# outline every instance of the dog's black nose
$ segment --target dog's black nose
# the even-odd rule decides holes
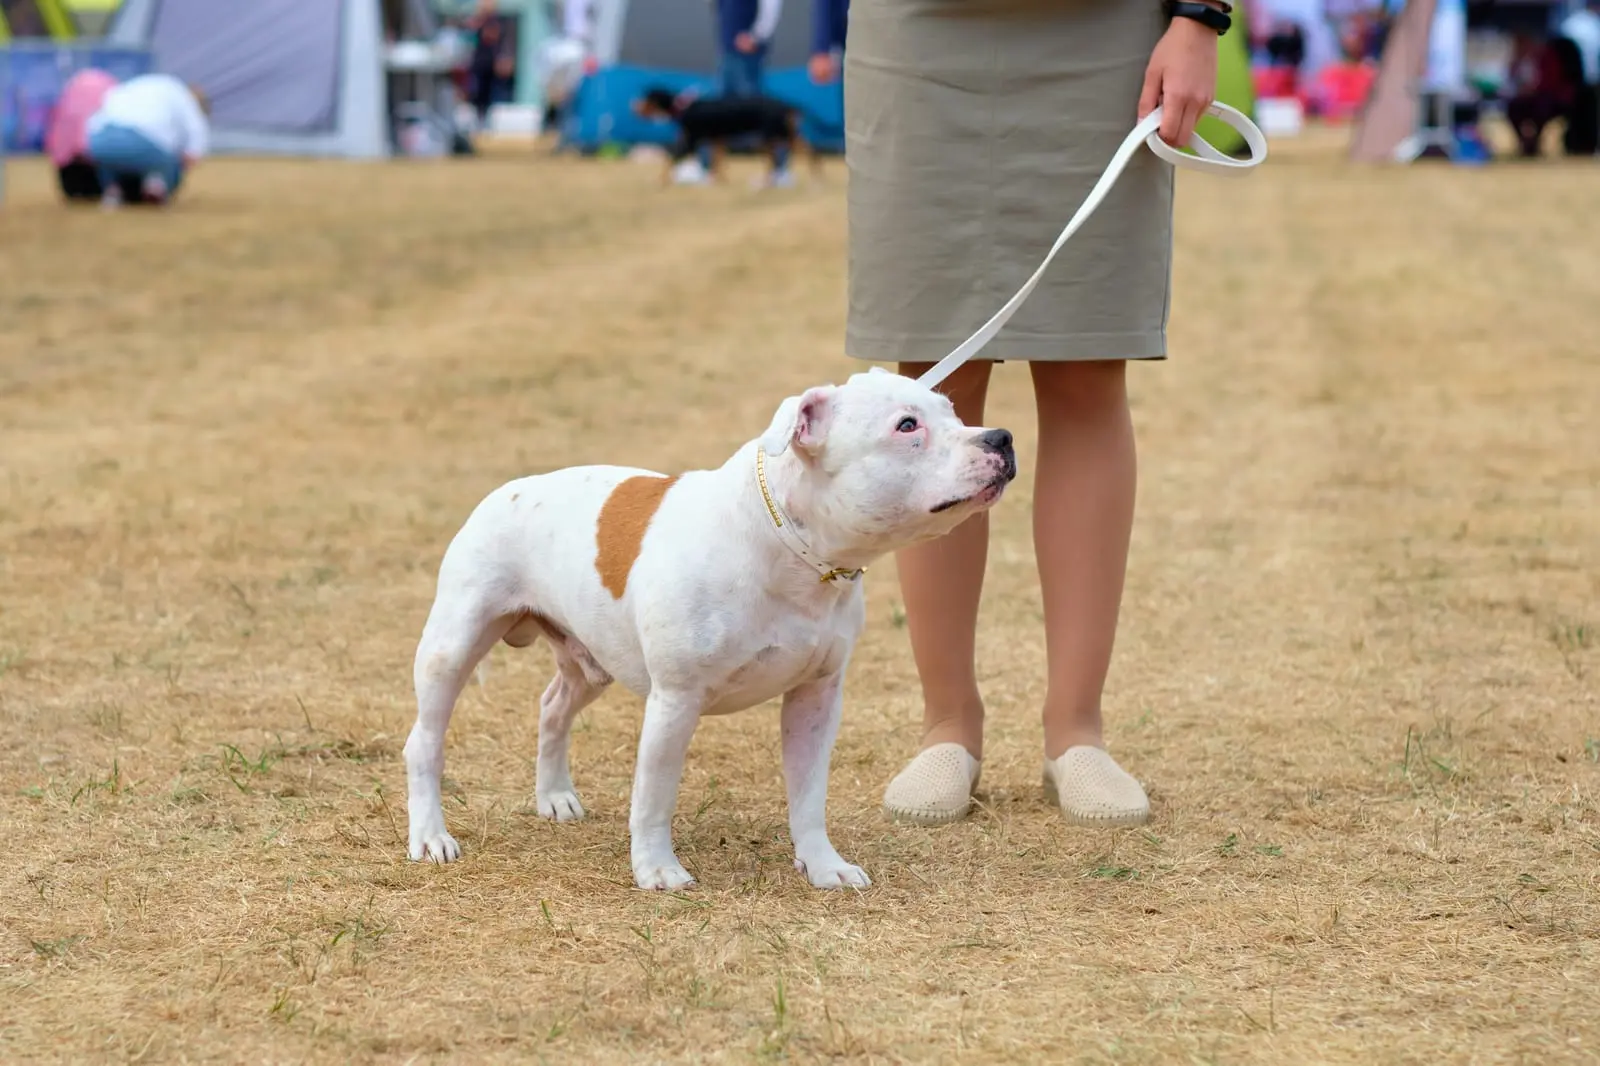
[[[1003,429],[990,429],[980,436],[979,443],[984,450],[1004,455],[1011,453],[1013,445],[1013,436],[1010,431]]]
[[[1000,456],[1003,461],[1002,477],[1007,481],[1014,479],[1017,471],[1015,455],[1013,448],[1013,436],[1010,431],[1003,429],[991,429],[982,434],[978,439],[979,446],[983,450]]]

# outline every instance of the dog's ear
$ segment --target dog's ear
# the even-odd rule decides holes
[[[812,455],[821,448],[832,420],[834,391],[834,386],[820,386],[809,389],[800,397],[795,427],[792,440],[797,449]]]
[[[793,435],[801,397],[793,396],[785,399],[780,405],[767,429],[760,438],[760,448],[769,455],[778,455],[786,450]]]
[[[831,419],[834,385],[813,387],[800,396],[787,398],[780,406],[767,430],[761,438],[761,448],[770,455],[780,454],[792,444],[798,451],[813,455],[822,445]]]

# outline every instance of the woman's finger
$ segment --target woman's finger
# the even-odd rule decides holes
[[[1182,131],[1184,106],[1182,98],[1174,94],[1165,94],[1162,99],[1163,116],[1158,132],[1162,139],[1171,145],[1177,146],[1182,143],[1179,139]]]
[[[1213,94],[1210,92],[1201,91],[1188,93],[1182,101],[1183,120],[1180,146],[1188,146],[1200,120],[1204,117],[1212,102]]]
[[[1141,121],[1149,115],[1161,101],[1161,93],[1162,75],[1158,66],[1153,61],[1147,68],[1138,104],[1137,118]]]
[[[1170,133],[1163,131],[1163,138],[1170,145],[1177,148],[1183,148],[1187,143],[1190,126],[1186,111],[1182,105],[1175,103],[1172,107],[1172,125]]]
[[[1203,116],[1206,105],[1199,96],[1190,101],[1185,110],[1183,139],[1181,143],[1184,147],[1189,145],[1199,120]]]

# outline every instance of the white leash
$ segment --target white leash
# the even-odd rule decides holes
[[[1067,224],[1036,271],[1017,292],[987,323],[918,379],[919,384],[934,388],[987,345],[1029,296],[1058,252],[1101,204],[1141,144],[1175,167],[1242,177],[1266,158],[1267,146],[1264,135],[1246,115],[1226,105],[1214,102],[1206,112],[1242,134],[1250,150],[1250,158],[1242,160],[1225,155],[1196,134],[1190,141],[1196,155],[1188,155],[1167,144],[1158,134],[1163,112],[1159,107],[1131,130],[1075,215]]]

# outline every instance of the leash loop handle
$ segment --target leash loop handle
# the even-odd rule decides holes
[[[1242,135],[1251,153],[1248,159],[1236,159],[1216,149],[1197,134],[1191,138],[1192,156],[1164,142],[1158,133],[1163,113],[1160,106],[1131,130],[1080,207],[1062,231],[1038,268],[1011,299],[970,337],[917,379],[918,383],[933,389],[988,344],[1029,296],[1058,252],[1101,204],[1141,144],[1174,167],[1239,178],[1266,159],[1267,145],[1264,134],[1245,114],[1220,102],[1210,105],[1205,113],[1222,121]]]

